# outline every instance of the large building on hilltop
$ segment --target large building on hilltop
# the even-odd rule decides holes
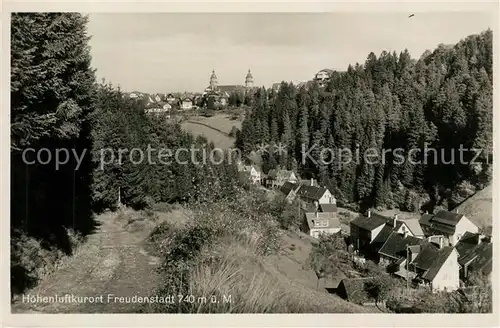
[[[234,93],[240,93],[244,95],[249,91],[254,89],[254,80],[252,75],[250,69],[249,69],[245,78],[245,85],[219,85],[217,76],[214,69],[212,72],[209,82],[209,86],[203,91],[203,96],[208,97],[212,97],[223,106],[227,104],[229,99],[230,95]]]

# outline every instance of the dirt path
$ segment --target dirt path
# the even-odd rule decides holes
[[[108,213],[97,217],[100,224],[99,230],[89,238],[76,252],[73,257],[69,258],[60,268],[50,275],[35,288],[24,295],[24,301],[21,299],[12,305],[12,313],[114,313],[135,312],[140,305],[138,301],[122,299],[118,297],[149,296],[157,281],[158,277],[154,269],[159,264],[159,259],[147,254],[140,244],[148,234],[148,229],[136,232],[131,232],[124,228],[124,222],[117,222],[115,213]],[[59,301],[50,300],[46,301],[27,302],[28,294],[31,298],[48,296],[54,298],[57,294]]]

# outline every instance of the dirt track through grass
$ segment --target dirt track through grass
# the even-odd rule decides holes
[[[140,244],[149,233],[148,229],[136,232],[129,232],[124,228],[125,222],[115,221],[116,213],[107,213],[96,218],[100,224],[99,230],[89,238],[76,252],[73,257],[69,258],[59,269],[41,281],[39,285],[24,295],[39,296],[58,296],[63,297],[67,294],[82,297],[98,297],[102,296],[103,302],[92,303],[88,302],[30,303],[24,302],[20,299],[12,305],[12,313],[130,313],[136,311],[140,305],[136,303],[125,303],[112,300],[108,303],[108,295],[114,295],[118,297],[148,296],[157,283],[158,276],[154,270],[160,260],[147,254]]]

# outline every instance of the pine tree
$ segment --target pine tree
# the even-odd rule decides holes
[[[91,59],[86,31],[87,18],[77,13],[13,13],[11,21],[11,186],[11,224],[14,229],[18,228],[42,238],[57,237],[51,240],[69,252],[66,233],[62,226],[71,227],[78,231],[86,232],[92,226],[90,196],[90,176],[92,168],[89,155],[83,157],[83,161],[76,171],[78,163],[71,157],[68,162],[57,169],[52,165],[28,165],[21,157],[23,150],[28,147],[36,149],[47,148],[53,156],[57,148],[73,150],[80,155],[91,148],[91,115],[94,109],[95,80],[94,73],[90,66]]]

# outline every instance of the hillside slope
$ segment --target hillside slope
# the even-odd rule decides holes
[[[456,209],[460,213],[462,213],[481,228],[489,230],[492,225],[492,185],[490,185],[476,193],[472,196],[467,199],[459,205]]]

